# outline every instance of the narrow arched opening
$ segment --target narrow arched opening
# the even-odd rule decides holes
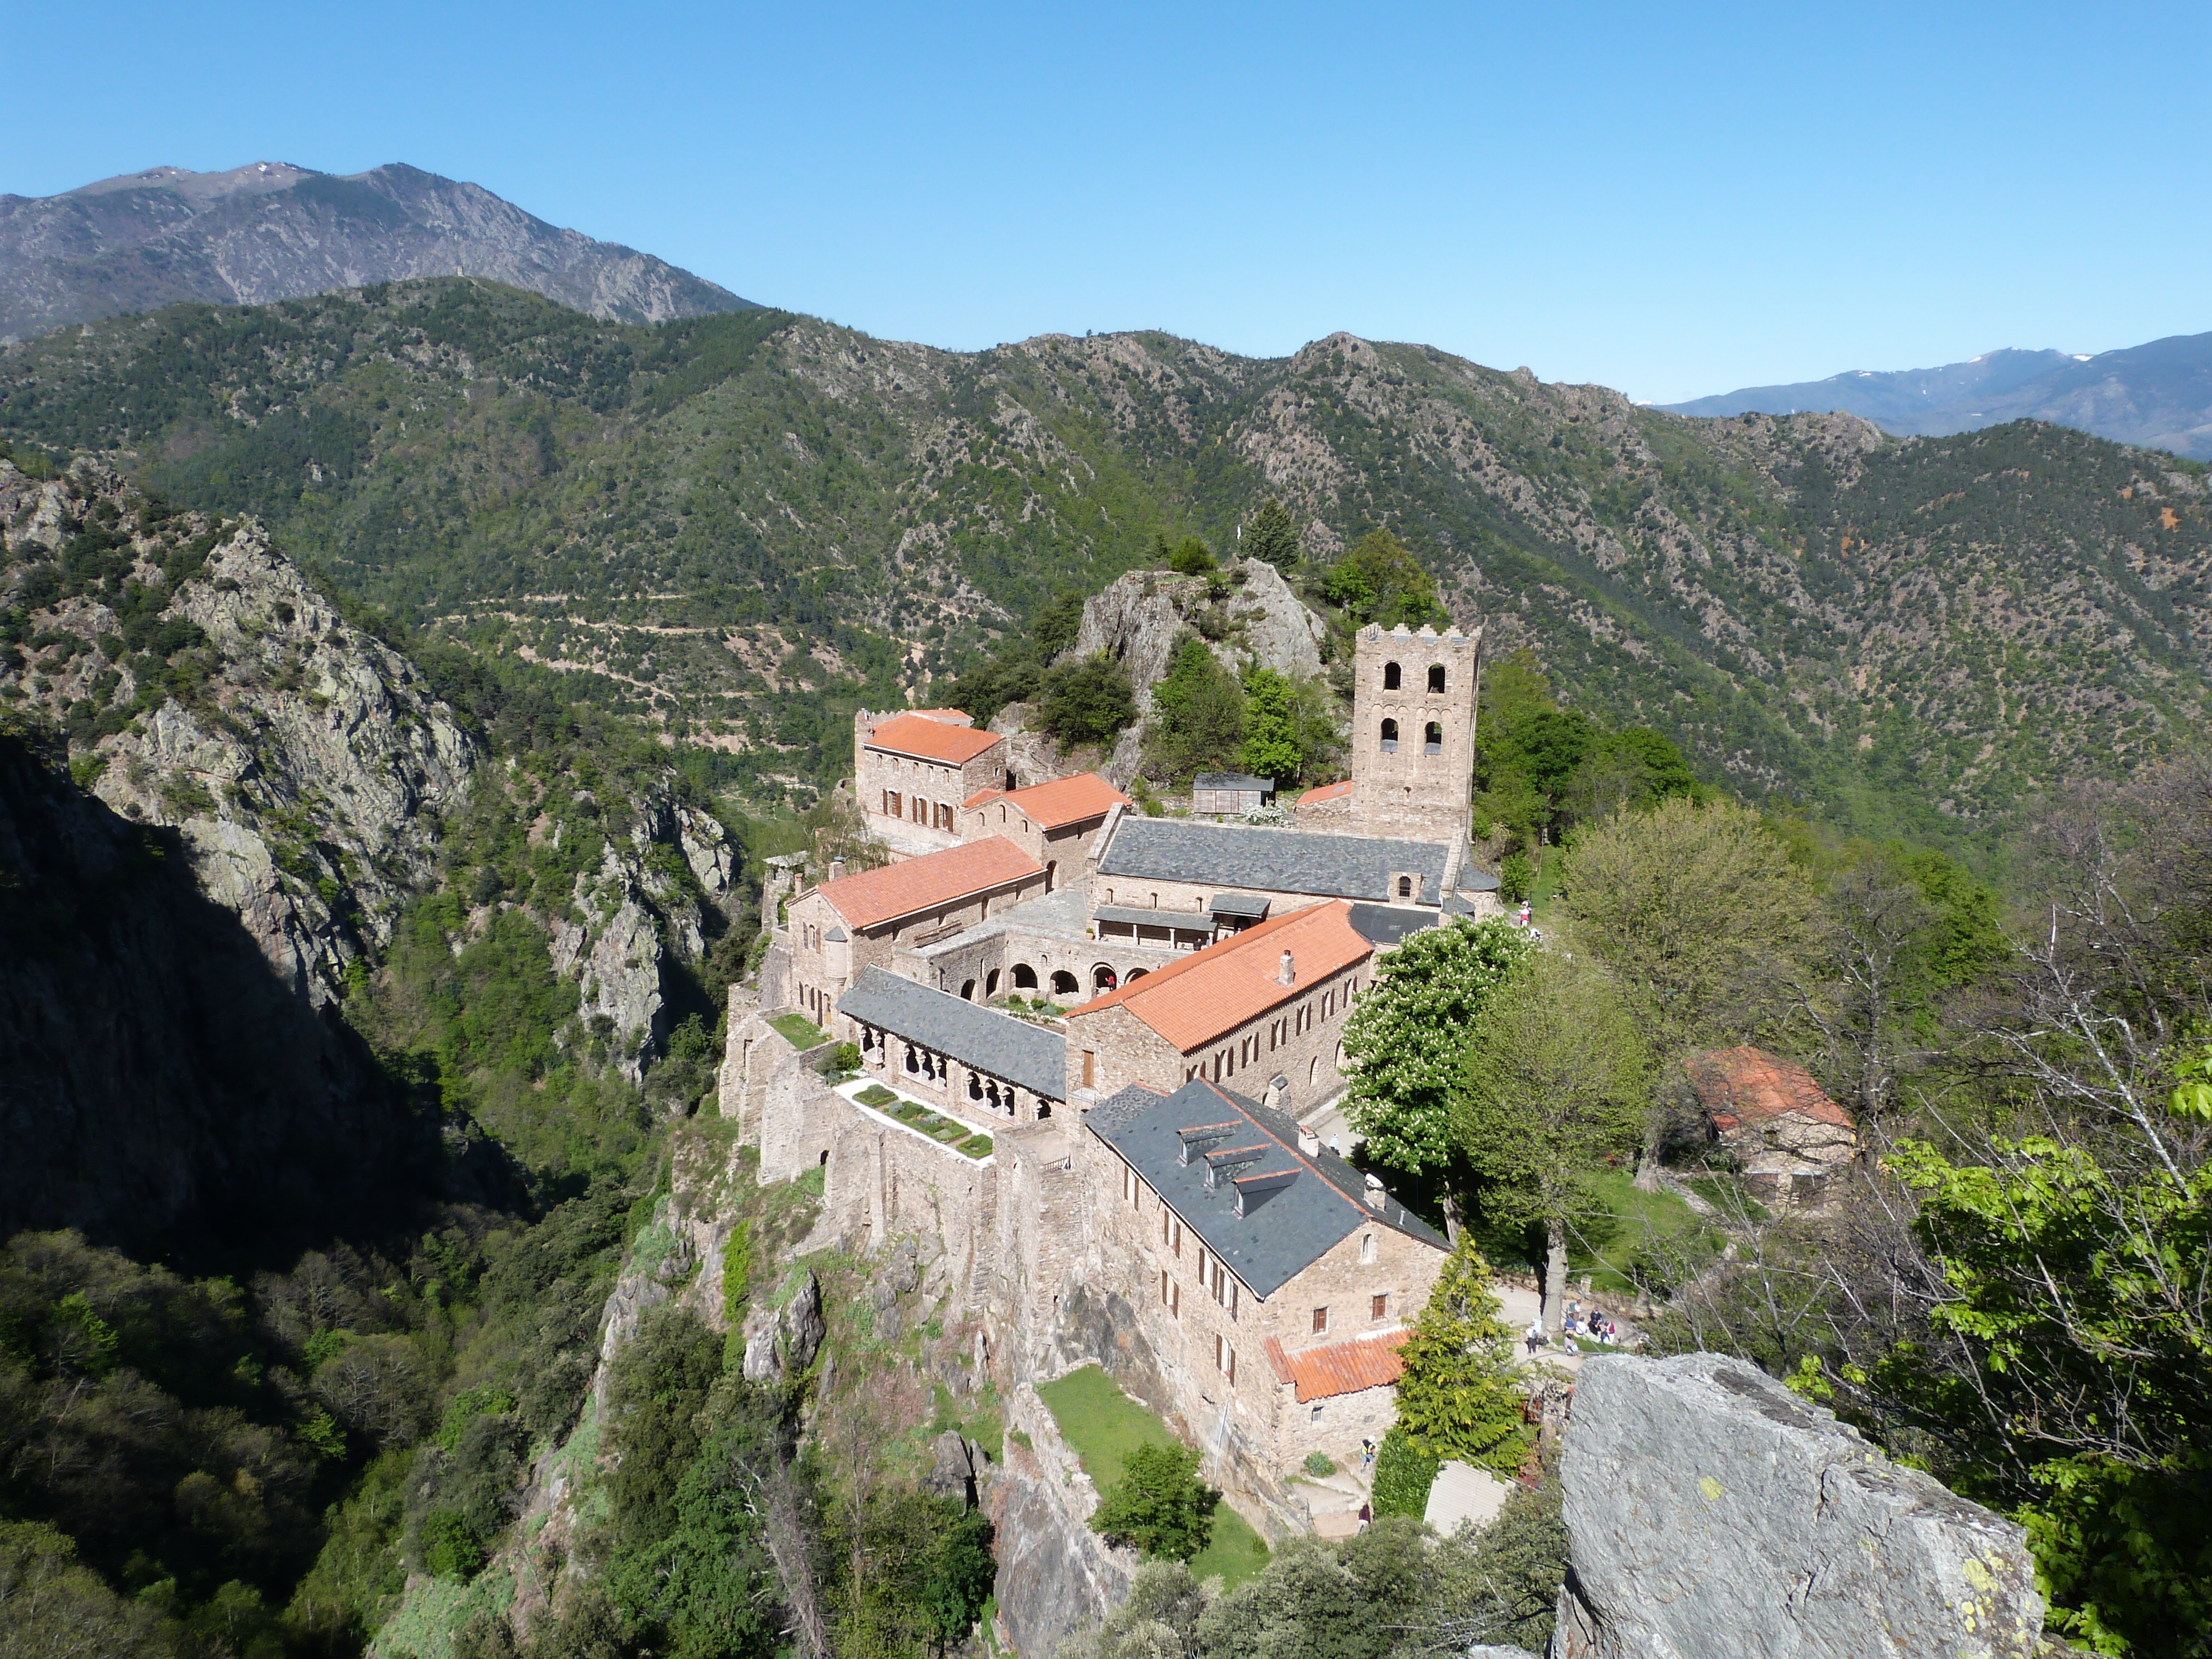
[[[1395,720],[1386,718],[1382,721],[1380,729],[1382,750],[1386,753],[1394,753],[1397,750],[1399,741],[1399,727]]]
[[[1382,684],[1385,690],[1395,690],[1401,689],[1401,665],[1395,662],[1389,662],[1384,666]]]
[[[1409,898],[1413,896],[1413,878],[1407,875],[1401,875],[1397,880],[1397,896],[1401,898]]]
[[[987,998],[997,994],[1001,976],[1000,969],[994,969],[988,971],[985,982],[985,994]]]
[[[1012,987],[1018,990],[1033,990],[1037,988],[1038,981],[1036,973],[1032,966],[1024,963],[1016,963],[1012,970]]]
[[[1432,721],[1426,724],[1424,738],[1424,753],[1427,755],[1440,755],[1443,751],[1443,733],[1440,723]]]
[[[963,982],[959,994],[963,1000],[973,1001],[977,982],[971,977]]]
[[[1433,665],[1428,669],[1427,689],[1431,694],[1441,694],[1446,690],[1446,668],[1442,665]]]

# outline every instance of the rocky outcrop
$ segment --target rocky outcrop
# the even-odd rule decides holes
[[[744,1379],[753,1382],[780,1382],[802,1375],[812,1363],[828,1334],[817,1274],[809,1269],[789,1300],[779,1310],[758,1310],[744,1346],[742,1368]]]
[[[1696,1659],[1712,1654],[1758,1654],[1773,1659],[2022,1658],[2044,1652],[2043,1609],[2023,1529],[1888,1459],[1850,1429],[1741,1360],[1701,1352],[1656,1362],[1615,1355],[1590,1360],[1579,1374],[1561,1469],[1572,1568],[1562,1595],[1550,1659]]]
[[[545,223],[477,185],[446,179],[401,164],[340,177],[280,163],[255,163],[217,173],[162,167],[93,184],[50,198],[0,198],[0,339],[27,338],[68,325],[191,300],[251,305],[411,277],[470,275],[523,288],[601,318],[642,323],[750,308],[750,302],[653,257]]]
[[[1127,1597],[1137,1564],[1135,1552],[1111,1547],[1087,1526],[1100,1498],[1034,1388],[1024,1382],[1008,1395],[1006,1462],[993,1474],[982,1501],[994,1527],[998,1573],[994,1588],[1004,1637],[1022,1655],[1048,1655],[1073,1632],[1095,1626]]]
[[[1062,660],[1079,660],[1102,653],[1127,667],[1141,709],[1149,712],[1152,687],[1164,675],[1181,641],[1193,631],[1203,637],[1223,664],[1236,669],[1248,659],[1296,678],[1319,673],[1324,625],[1291,592],[1278,570],[1263,562],[1249,558],[1232,564],[1220,578],[1177,576],[1158,571],[1128,572],[1085,602],[1077,640]]]
[[[0,690],[66,727],[77,775],[124,818],[177,830],[203,892],[242,921],[277,974],[313,1004],[337,997],[347,964],[386,945],[399,907],[430,882],[437,820],[462,803],[477,750],[451,713],[404,657],[346,621],[252,521],[216,524],[196,514],[155,519],[116,473],[82,459],[65,477],[36,482],[0,460],[0,520],[6,523],[5,593],[31,613],[23,646],[0,652]]]

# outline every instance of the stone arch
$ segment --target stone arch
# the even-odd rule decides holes
[[[1100,993],[1109,992],[1118,988],[1119,981],[1116,971],[1108,963],[1095,964],[1091,971],[1092,988]]]
[[[981,1079],[971,1070],[968,1074],[967,1093],[970,1101],[979,1101],[984,1098],[984,1089]]]
[[[1058,866],[1057,860],[1048,862],[1045,871],[1046,881],[1046,890],[1048,893],[1057,890],[1057,875]]]
[[[977,982],[971,977],[963,981],[959,993],[961,999],[973,1001]]]
[[[1057,996],[1074,995],[1080,992],[1080,983],[1074,974],[1063,969],[1054,971],[1052,975],[1050,982],[1053,994]]]
[[[919,1074],[921,1071],[921,1064],[913,1046],[909,1044],[904,1048],[903,1062],[905,1071],[911,1074]]]
[[[1318,1061],[1318,1056],[1310,1059],[1309,1070],[1309,1086],[1317,1082]]]
[[[1384,753],[1395,752],[1399,743],[1399,723],[1394,719],[1385,717],[1381,723],[1380,732],[1381,746]]]
[[[1037,1104],[1036,1118],[1040,1121],[1048,1120],[1052,1115],[1050,1103],[1040,1098]]]
[[[1395,690],[1401,689],[1401,666],[1396,661],[1385,663],[1383,672],[1382,688],[1387,690]]]
[[[1128,981],[1132,982],[1145,976],[1151,970],[1142,968],[1132,969],[1127,977]]]
[[[1014,988],[1023,990],[1035,990],[1038,982],[1036,969],[1028,963],[1017,963],[1012,969],[1012,982]]]
[[[1443,664],[1431,665],[1428,671],[1427,680],[1427,690],[1432,694],[1442,694],[1446,690],[1447,680],[1447,671]]]
[[[985,982],[985,994],[987,998],[996,994],[999,989],[1001,975],[1000,969],[994,968],[988,971]]]
[[[1401,875],[1397,879],[1397,896],[1401,898],[1408,898],[1413,896],[1413,878],[1407,875]]]
[[[1442,726],[1439,722],[1431,721],[1425,725],[1424,735],[1424,753],[1430,755],[1441,755],[1443,747]]]

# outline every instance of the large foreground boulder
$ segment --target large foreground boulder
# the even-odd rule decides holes
[[[2003,1659],[2044,1652],[2043,1612],[2023,1529],[1888,1459],[1848,1427],[1741,1360],[1702,1353],[1656,1361],[1613,1355],[1589,1360],[1578,1376],[1561,1470],[1572,1566],[1562,1593],[1551,1659],[1712,1659],[1738,1654],[1775,1659]]]

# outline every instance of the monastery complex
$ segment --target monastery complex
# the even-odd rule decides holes
[[[759,1148],[763,1183],[821,1171],[826,1215],[866,1248],[910,1233],[934,1235],[951,1259],[1002,1376],[1037,1380],[1095,1359],[1203,1449],[1210,1476],[1294,1530],[1303,1522],[1289,1479],[1309,1452],[1353,1459],[1392,1422],[1397,1350],[1444,1261],[1446,1241],[1340,1153],[1346,1019],[1374,977],[1376,955],[1425,927],[1501,914],[1496,878],[1473,867],[1468,843],[1480,635],[1369,627],[1356,638],[1350,778],[1300,796],[1285,826],[1233,817],[1149,817],[1096,774],[1024,781],[1007,738],[945,708],[856,716],[854,797],[890,862],[850,873],[841,862],[781,904],[757,994],[734,990],[721,1103]],[[802,1053],[769,1022],[794,1012],[860,1051],[860,1076],[840,1080],[829,1043]],[[1272,781],[1211,777],[1199,805],[1257,801]],[[901,1118],[904,1102],[971,1132],[956,1146]]]

